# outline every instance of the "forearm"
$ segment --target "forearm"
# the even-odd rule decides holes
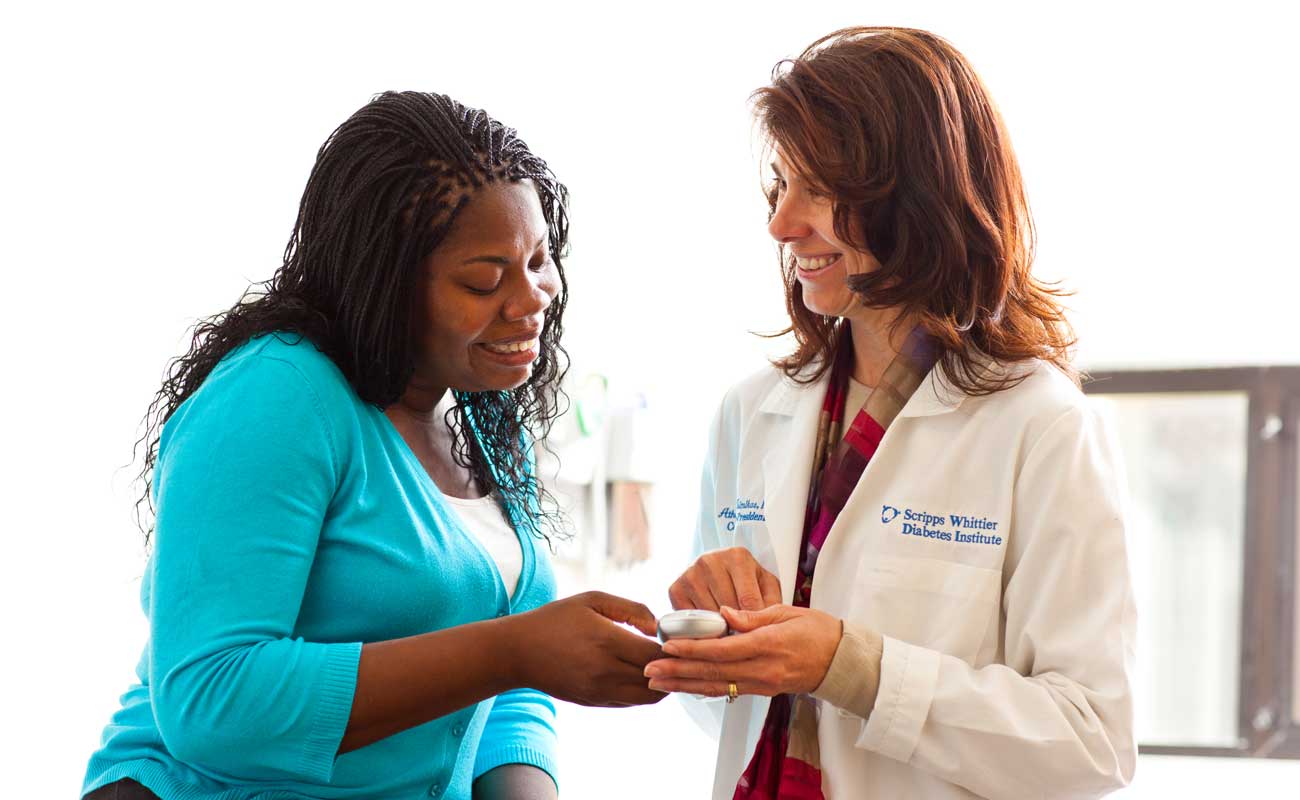
[[[558,790],[552,778],[543,770],[531,765],[523,764],[507,764],[489,771],[476,780],[473,785],[473,800],[557,800]]]
[[[362,646],[353,705],[338,754],[345,753],[521,686],[516,651],[511,645],[518,617],[507,617],[455,627],[418,636],[366,644]]]

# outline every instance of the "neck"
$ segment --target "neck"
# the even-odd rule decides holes
[[[853,379],[869,387],[877,387],[886,369],[901,350],[912,327],[906,319],[899,324],[900,314],[890,309],[864,309],[863,313],[857,314],[847,320],[850,327],[850,335],[854,348]]]
[[[442,419],[443,413],[447,410],[441,406],[454,397],[445,387],[422,383],[417,379],[412,379],[398,400],[385,411],[396,412],[413,421],[425,424],[431,424]]]

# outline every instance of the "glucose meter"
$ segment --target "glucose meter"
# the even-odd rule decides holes
[[[671,639],[710,639],[724,637],[728,632],[727,624],[721,613],[705,610],[692,609],[676,611],[665,615],[658,622],[658,637],[665,642]]]

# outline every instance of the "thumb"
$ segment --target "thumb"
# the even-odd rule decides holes
[[[782,621],[786,616],[787,606],[781,605],[774,605],[755,611],[738,610],[727,606],[722,607],[721,612],[732,630],[739,633],[748,632],[764,626]]]
[[[591,592],[586,595],[589,607],[603,616],[615,622],[631,625],[648,637],[657,637],[657,621],[652,612],[644,605],[618,596],[600,592]]]

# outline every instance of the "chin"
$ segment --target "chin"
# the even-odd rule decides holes
[[[845,297],[831,298],[819,295],[805,295],[803,299],[805,306],[814,313],[826,316],[839,316],[845,305]]]
[[[490,375],[480,375],[480,384],[484,387],[481,391],[507,391],[512,390],[526,383],[532,375],[531,365],[526,368],[495,371]]]

